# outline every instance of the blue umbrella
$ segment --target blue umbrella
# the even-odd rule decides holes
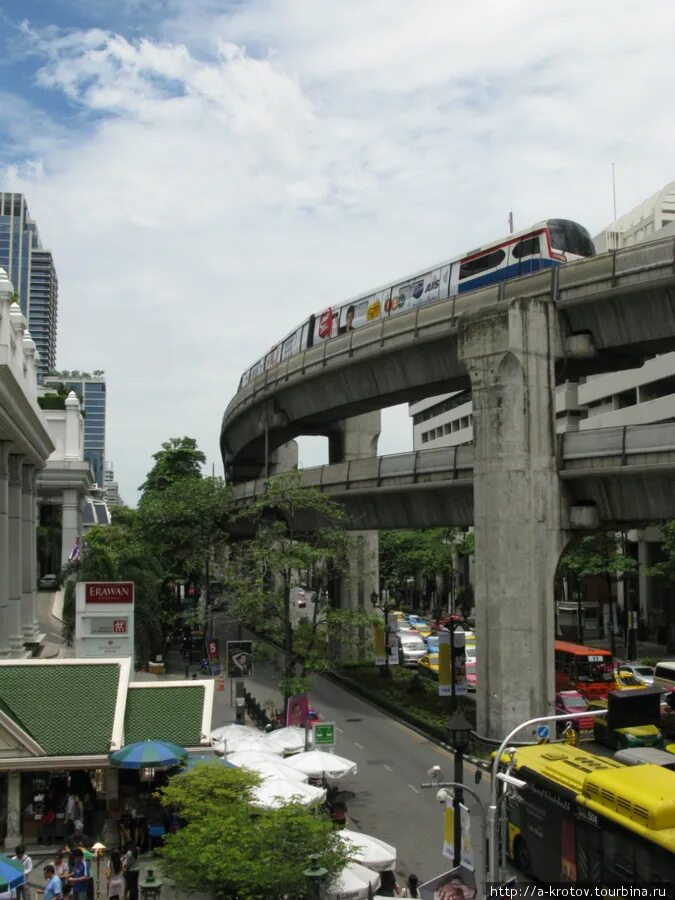
[[[217,757],[201,755],[194,757],[190,757],[184,765],[181,771],[188,771],[194,768],[198,764],[203,763],[230,768],[237,768],[235,765],[229,762],[223,757]]]
[[[22,861],[13,860],[0,854],[0,890],[4,891],[13,889],[24,884],[26,879]]]
[[[169,741],[148,739],[130,744],[110,754],[110,762],[119,767],[129,769],[156,768],[167,768],[178,765],[187,758],[187,750]]]

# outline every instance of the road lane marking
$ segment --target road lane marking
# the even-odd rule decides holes
[[[393,772],[393,770],[389,765],[385,764],[383,764],[383,766],[387,771],[392,772]]]
[[[341,734],[344,734],[344,731],[338,726],[336,726],[336,731]]]
[[[416,787],[411,784],[408,784],[408,787],[416,793],[420,793],[420,792]]]
[[[354,742],[355,746],[361,750],[364,750],[364,747],[359,743],[355,741]]]

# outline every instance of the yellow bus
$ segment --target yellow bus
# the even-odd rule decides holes
[[[506,799],[508,854],[524,872],[544,882],[580,882],[603,886],[640,883],[657,883],[667,886],[665,897],[675,897],[675,772],[653,765],[625,766],[611,759],[593,755],[571,745],[543,744],[515,749],[513,773],[527,784]]]

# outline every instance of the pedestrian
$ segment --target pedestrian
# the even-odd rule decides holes
[[[419,898],[420,896],[418,888],[419,882],[418,876],[412,872],[408,877],[406,885],[401,896],[413,898]]]
[[[68,846],[71,850],[77,847],[84,847],[89,848],[93,842],[88,835],[84,833],[84,826],[82,820],[75,820],[73,833],[68,834],[67,841]]]
[[[16,900],[31,900],[31,895],[28,883],[33,867],[32,859],[26,854],[24,845],[18,845],[15,849],[15,853],[14,860],[22,863],[26,880],[24,884],[16,888]]]
[[[54,866],[50,864],[43,867],[43,872],[46,884],[45,889],[42,893],[44,894],[44,900],[61,900],[62,896],[62,884],[60,879],[56,876]]]
[[[138,900],[138,888],[140,871],[139,852],[139,848],[131,843],[127,845],[125,856],[123,860],[123,871],[126,882],[126,900]]]
[[[75,814],[76,799],[74,791],[70,791],[67,796],[65,807],[65,831],[66,835],[70,834],[74,827],[74,823],[77,817]]]
[[[89,877],[83,851],[80,847],[73,849],[72,855],[73,865],[69,877],[69,881],[71,885],[73,900],[86,900],[88,891],[89,881]]]
[[[401,896],[401,892],[397,883],[394,871],[392,870],[386,870],[381,873],[381,884],[378,892],[378,896],[391,897]]]
[[[64,880],[67,879],[69,872],[68,862],[64,859],[64,855],[62,851],[57,851],[54,855],[53,864],[55,869],[55,873],[61,880],[63,885]]]
[[[126,888],[121,857],[119,851],[111,851],[109,862],[105,870],[105,875],[107,879],[107,896],[108,900],[124,900]]]

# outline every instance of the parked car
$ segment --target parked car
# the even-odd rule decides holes
[[[38,584],[38,588],[42,590],[56,590],[58,586],[58,576],[54,574],[46,574],[39,580]]]
[[[655,667],[653,684],[666,690],[671,691],[675,689],[675,660],[664,659],[658,662]]]
[[[417,662],[417,667],[422,673],[430,675],[435,678],[438,678],[439,670],[439,654],[437,653],[428,653],[422,656]]]
[[[399,661],[401,665],[414,667],[423,656],[428,652],[424,642],[418,633],[414,631],[399,631],[397,635],[399,654]]]
[[[409,627],[418,633],[423,639],[431,635],[432,630],[427,621],[415,616],[409,616],[408,621]]]
[[[675,771],[675,754],[651,747],[640,747],[620,750],[614,754],[614,759],[626,765],[651,764],[658,765]]]
[[[644,684],[653,685],[655,671],[653,667],[635,663],[624,663],[619,665],[618,670],[620,675],[631,675]]]
[[[579,713],[588,709],[588,702],[577,690],[569,690],[556,693],[555,698],[555,705],[556,715],[564,715],[568,713]],[[582,736],[592,737],[593,733],[594,721],[592,715],[587,718],[571,719],[572,727]],[[556,723],[558,736],[565,730],[566,723],[561,721]]]
[[[660,714],[660,720],[662,732],[669,738],[675,737],[675,690],[668,692],[664,692],[661,697]],[[669,752],[675,752],[674,750]]]

